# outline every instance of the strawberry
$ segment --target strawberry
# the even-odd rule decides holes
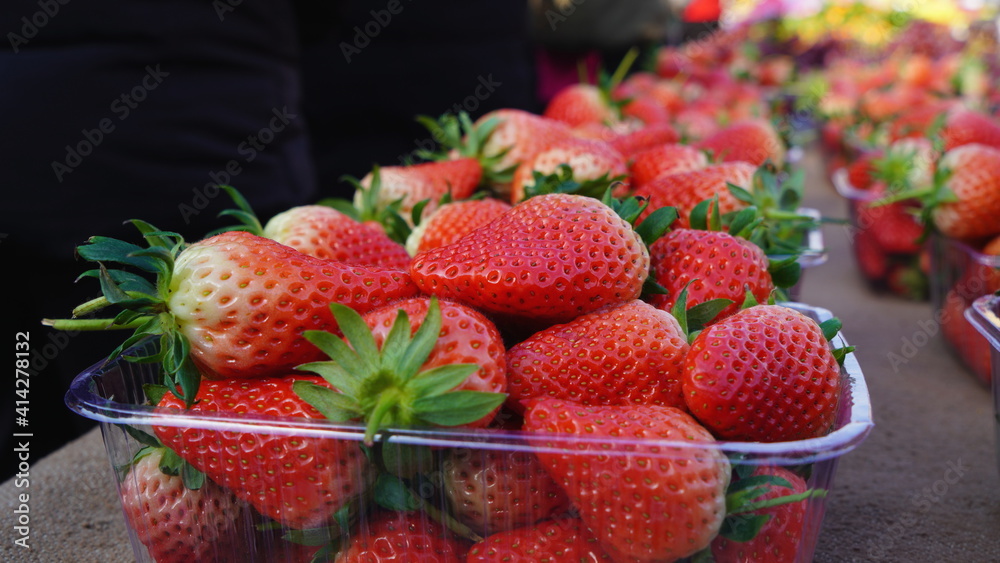
[[[676,143],[681,137],[674,128],[668,123],[651,124],[640,129],[617,136],[607,141],[612,147],[628,159],[634,157],[639,153],[648,149],[668,143]]]
[[[655,405],[585,406],[556,399],[539,399],[528,405],[523,426],[526,431],[544,433],[545,438],[536,454],[551,475],[563,488],[578,510],[582,521],[595,535],[603,549],[615,560],[670,561],[691,555],[708,545],[718,532],[725,514],[725,491],[730,479],[730,465],[726,457],[715,447],[713,437],[689,415],[677,408]],[[657,446],[647,445],[642,441],[657,441]]]
[[[824,332],[829,326],[820,327],[815,321],[791,309],[774,305],[758,305],[743,310],[704,329],[696,338],[686,360],[682,383],[685,400],[691,413],[720,439],[769,442],[800,440],[827,434],[833,423],[839,394],[840,366]]]
[[[159,563],[188,562],[193,560],[236,561],[231,555],[240,549],[241,534],[238,525],[244,514],[243,506],[228,492],[211,482],[206,482],[197,490],[186,488],[181,476],[168,474],[161,470],[165,450],[161,448],[147,448],[122,481],[120,494],[127,522],[135,535],[147,549],[151,558]]]
[[[638,96],[633,98],[622,106],[621,113],[623,119],[632,119],[637,120],[645,125],[664,124],[669,123],[670,117],[666,109],[657,101],[653,98],[648,96]]]
[[[911,300],[919,301],[927,298],[927,289],[928,281],[926,275],[913,265],[897,264],[891,268],[889,272],[885,277],[886,285],[888,289],[892,294]]]
[[[670,314],[637,300],[607,307],[537,333],[507,350],[509,407],[519,412],[523,410],[522,402],[536,397],[557,398],[589,405],[655,404],[685,408],[680,387],[680,372],[689,346],[677,320]]]
[[[568,164],[573,171],[574,179],[578,181],[593,180],[604,177],[610,178],[625,177],[628,172],[627,164],[623,156],[606,143],[590,140],[575,139],[560,142],[538,152],[519,166],[515,172],[511,186],[510,197],[513,204],[526,198],[526,188],[535,184],[535,173],[546,175],[554,173],[561,164]],[[628,187],[626,183],[615,190],[621,194],[627,191]]]
[[[444,495],[457,519],[478,533],[489,534],[529,525],[565,512],[570,504],[564,492],[550,477],[532,452],[481,450],[457,448],[450,451],[441,466]]]
[[[346,546],[334,559],[334,563],[385,563],[389,562],[408,563],[418,561],[422,563],[459,563],[465,561],[467,546],[452,536],[442,525],[420,512],[400,512],[382,511],[363,520],[352,533]]]
[[[340,262],[345,264],[373,266],[405,270],[409,267],[410,257],[403,246],[389,238],[381,226],[371,223],[361,223],[344,214],[329,207],[312,205],[293,208],[275,216],[265,225],[261,235],[293,248],[302,253],[322,259]]]
[[[573,137],[572,130],[564,123],[531,114],[520,110],[508,109],[500,109],[486,114],[476,121],[475,128],[480,129],[492,123],[489,133],[483,141],[480,150],[484,156],[495,159],[492,172],[497,173],[507,170],[513,171],[517,166],[538,152],[559,141],[565,140]],[[509,189],[509,179],[494,182],[494,187],[504,194]]]
[[[743,208],[747,205],[733,196],[727,184],[733,184],[745,189],[750,190],[756,167],[746,162],[732,162],[708,166],[704,168],[687,172],[664,175],[637,188],[634,192],[636,196],[649,198],[649,206],[642,216],[643,220],[647,213],[667,205],[677,208],[679,217],[675,225],[682,228],[689,226],[689,215],[698,204],[717,195],[719,199],[718,210],[721,216]]]
[[[543,113],[544,117],[564,123],[571,127],[575,127],[589,123],[602,123],[612,120],[615,116],[608,100],[598,87],[588,84],[575,84],[567,87],[559,92],[551,99]]]
[[[546,194],[529,199],[493,221],[471,232],[452,244],[423,252],[414,257],[410,272],[420,291],[460,302],[509,319],[521,319],[537,324],[565,322],[606,305],[632,300],[639,296],[649,270],[648,252],[639,234],[608,205],[589,197],[566,194]]]
[[[892,142],[885,150],[883,155],[873,161],[874,169],[872,175],[873,179],[883,182],[891,191],[896,192],[909,189],[920,189],[930,187],[934,181],[935,162],[938,156],[930,140],[922,138],[907,138]]]
[[[870,228],[859,228],[851,232],[853,236],[852,243],[855,256],[859,269],[866,280],[874,282],[881,281],[886,277],[889,267],[888,258],[884,250],[879,246],[878,242]]]
[[[758,302],[765,302],[776,287],[768,270],[769,262],[763,251],[753,243],[727,233],[689,229],[676,229],[654,242],[650,249],[653,278],[668,291],[666,295],[653,295],[651,302],[655,307],[667,311],[672,310],[683,290],[687,288],[687,309],[715,299],[727,299],[732,302],[719,313],[715,320],[720,320],[735,313],[742,306],[747,291],[751,292]]]
[[[502,531],[488,537],[469,548],[467,563],[555,563],[565,561],[588,562],[611,561],[610,557],[601,549],[593,535],[580,520],[576,518],[549,520],[530,526]]]
[[[637,187],[645,185],[662,176],[692,171],[708,167],[708,161],[704,153],[688,145],[674,144],[663,144],[658,146],[644,150],[634,156],[631,167],[632,181]]]
[[[946,152],[958,147],[970,144],[978,144],[1000,149],[1000,123],[992,117],[970,110],[958,109],[950,113],[941,134]]]
[[[777,167],[781,167],[785,158],[785,148],[784,143],[771,123],[762,119],[747,119],[735,123],[718,131],[696,143],[696,147],[712,154],[717,161],[726,162],[744,161],[756,165],[760,165],[769,160]]]
[[[876,162],[883,156],[882,151],[870,151],[861,155],[852,161],[846,168],[848,181],[851,187],[860,190],[868,190],[875,182],[875,175],[877,168]]]
[[[753,539],[745,542],[739,542],[728,539],[720,535],[712,542],[711,551],[716,563],[782,563],[795,560],[800,552],[799,545],[803,538],[807,504],[807,500],[803,499],[798,501],[761,509],[753,513],[769,517],[766,522]],[[748,478],[777,477],[786,481],[791,487],[772,486],[768,492],[754,499],[755,504],[790,495],[803,495],[807,490],[806,482],[801,477],[785,468],[778,466],[762,466],[755,468]]]
[[[941,185],[948,195],[932,194],[931,209],[931,218],[935,227],[945,236],[962,240],[973,240],[1000,234],[1000,191],[1000,149],[978,144],[967,144],[946,152],[937,166],[945,171],[946,177]]]
[[[915,215],[901,201],[889,205],[873,208],[869,208],[865,210],[868,217],[867,224],[878,245],[886,253],[915,254],[919,252],[922,245],[920,241],[924,228]]]
[[[478,159],[470,157],[465,157],[452,160],[435,161],[405,166],[393,166],[383,167],[366,175],[358,184],[363,188],[356,191],[354,205],[359,208],[365,206],[365,190],[371,190],[377,175],[380,182],[377,205],[386,206],[400,199],[399,211],[404,219],[409,219],[414,206],[424,200],[428,200],[423,212],[425,218],[435,209],[439,200],[448,193],[453,200],[464,199],[472,195],[482,179],[483,169]]]
[[[450,244],[471,231],[491,221],[511,209],[510,205],[503,201],[491,198],[483,198],[450,203],[442,206],[416,226],[407,241],[407,249],[412,256],[419,252]]]
[[[50,322],[58,328],[103,329],[126,323],[137,330],[114,354],[150,335],[160,335],[161,362],[173,392],[192,400],[202,375],[212,378],[246,378],[285,375],[293,366],[322,357],[320,352],[301,335],[306,330],[337,330],[337,325],[327,305],[335,301],[364,312],[393,300],[417,294],[417,288],[403,271],[347,265],[308,256],[272,240],[239,231],[223,233],[183,248],[183,241],[156,232],[150,225],[137,221],[151,245],[148,256],[140,246],[96,236],[77,250],[87,261],[116,262],[158,275],[156,286],[128,271],[103,269],[85,274],[101,277],[105,297],[78,308],[76,312],[95,310],[116,304],[126,310],[115,319],[81,319]]]
[[[707,138],[719,131],[720,126],[715,116],[719,114],[722,109],[711,105],[689,105],[674,115],[674,125],[681,133],[682,140],[695,141]]]
[[[940,319],[943,337],[955,352],[962,362],[975,376],[988,385],[992,383],[992,347],[989,342],[964,316],[964,312],[970,305],[971,300],[963,295],[963,291],[968,292],[966,284],[963,283],[949,290],[945,297],[941,306]]]
[[[301,529],[322,527],[332,520],[337,512],[367,488],[374,476],[358,442],[311,436],[285,435],[266,430],[259,431],[229,432],[198,426],[162,426],[154,426],[157,437],[181,457],[216,483],[230,490],[238,498],[248,502],[260,513],[291,528]],[[293,392],[293,383],[301,381],[326,386],[321,377],[292,375],[280,378],[264,378],[252,381],[242,380],[208,381],[202,385],[188,413],[195,416],[199,413],[216,413],[239,417],[254,416],[318,419],[323,415]],[[157,403],[164,413],[184,409],[184,401],[167,392]]]

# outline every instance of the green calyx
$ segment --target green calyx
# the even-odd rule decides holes
[[[718,298],[706,301],[688,309],[687,304],[689,286],[697,280],[697,278],[688,282],[678,296],[670,312],[678,322],[682,332],[686,337],[688,343],[691,345],[706,325],[712,321],[727,307],[734,301],[723,298]]]
[[[77,254],[85,260],[97,263],[98,268],[84,272],[79,278],[98,278],[103,296],[87,302],[74,309],[72,319],[46,319],[42,323],[60,330],[133,330],[132,334],[109,355],[108,362],[146,338],[159,336],[159,345],[157,353],[146,356],[124,356],[127,361],[146,363],[160,363],[165,383],[173,393],[191,405],[199,387],[201,376],[190,357],[190,342],[180,331],[167,305],[175,260],[186,245],[178,233],[160,231],[142,220],[131,220],[132,224],[139,230],[148,244],[146,248],[112,238],[96,236],[77,248]],[[113,318],[80,318],[110,308],[120,309]],[[122,269],[110,269],[104,264],[116,264],[139,272]],[[149,276],[155,276],[155,282],[149,282]]]
[[[832,348],[833,341],[840,331],[842,327],[842,322],[837,318],[832,318],[823,322],[819,325],[824,337],[831,345],[833,355],[839,365],[843,366],[846,355],[856,350],[854,346],[847,346],[836,348]]]
[[[334,303],[330,307],[347,342],[331,333],[320,331],[306,331],[303,336],[329,356],[331,360],[301,365],[298,369],[314,372],[324,378],[334,389],[302,381],[296,382],[292,388],[298,395],[332,421],[341,422],[362,419],[366,427],[365,442],[370,446],[379,431],[389,428],[406,428],[426,426],[455,426],[474,422],[488,415],[504,401],[506,395],[502,393],[454,390],[480,368],[474,364],[451,364],[420,371],[438,340],[442,324],[440,308],[436,298],[432,298],[424,321],[414,333],[406,312],[400,310],[381,348],[377,346],[369,328],[360,315],[348,307]]]
[[[369,187],[362,186],[360,179],[344,175],[341,180],[347,182],[355,188],[355,197],[354,202],[335,198],[322,199],[318,204],[330,207],[346,215],[359,222],[375,222],[381,225],[386,233],[393,241],[405,245],[407,238],[413,230],[404,218],[401,211],[404,198],[402,197],[387,203],[383,202],[381,196],[382,185],[380,167],[374,164]]]
[[[768,256],[778,255],[783,256],[798,255],[803,251],[808,231],[818,226],[816,219],[800,213],[804,188],[804,175],[802,170],[786,173],[775,170],[768,162],[755,171],[750,191],[732,184],[727,185],[730,193],[738,200],[746,204],[748,208],[724,217],[723,222],[729,226],[730,233],[747,239],[761,247]]]
[[[163,445],[157,437],[130,425],[121,425],[125,432],[142,446],[127,464],[118,468],[120,477],[123,478],[129,469],[145,457],[154,454],[162,455],[158,464],[160,471],[166,475],[181,477],[185,488],[192,490],[199,490],[205,484],[205,474],[180,457],[175,451]],[[158,399],[152,401],[153,406],[158,403]],[[163,388],[163,393],[167,392],[167,388]]]
[[[226,209],[219,213],[219,217],[232,217],[240,222],[236,225],[219,228],[207,234],[207,236],[211,236],[225,232],[234,231],[245,231],[258,236],[264,236],[264,227],[249,203],[241,193],[233,187],[228,185],[220,185],[219,188],[226,192],[236,205],[236,209]]]
[[[460,156],[477,159],[483,170],[482,182],[487,185],[506,184],[512,180],[516,165],[501,169],[499,164],[510,148],[502,150],[496,154],[485,154],[485,144],[501,121],[497,118],[493,117],[476,126],[466,112],[462,111],[457,114],[446,113],[436,119],[423,115],[417,117],[417,121],[429,131],[432,137],[441,147],[435,151],[419,150],[416,154],[421,158],[434,161],[447,160],[452,157],[451,151],[457,152]]]
[[[605,193],[611,190],[625,179],[624,175],[610,177],[608,172],[596,179],[584,180],[576,180],[571,166],[567,164],[560,164],[555,172],[547,174],[534,170],[532,183],[525,186],[524,191],[523,201],[535,196],[555,193],[583,195],[597,199],[601,199]]]
[[[653,243],[664,235],[678,218],[678,214],[676,208],[669,206],[658,208],[644,218],[638,226],[634,225],[649,203],[645,198],[638,196],[630,196],[620,200],[612,197],[612,188],[608,187],[600,201],[610,208],[620,217],[631,225],[648,249]],[[646,296],[667,294],[667,290],[656,281],[654,276],[650,273],[644,282],[641,295]]]

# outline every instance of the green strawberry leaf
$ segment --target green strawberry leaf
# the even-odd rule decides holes
[[[162,457],[159,464],[159,468],[162,473],[172,476],[178,476],[181,472],[181,467],[184,461],[176,452],[168,448],[164,448]]]
[[[751,231],[763,222],[763,218],[758,217],[758,211],[756,207],[751,206],[734,213],[726,218],[730,235],[748,238]]]
[[[413,403],[413,411],[420,418],[435,425],[446,426],[455,426],[470,423],[483,418],[500,406],[506,398],[506,394],[474,391],[454,391],[445,394],[417,399]]]
[[[107,274],[114,283],[124,291],[134,297],[138,294],[143,294],[152,296],[157,293],[156,288],[148,280],[128,271],[112,269],[107,269],[102,267],[101,269],[94,269],[86,271],[76,278],[78,281],[84,278],[92,278],[99,279],[103,272],[107,272]],[[85,309],[81,306],[73,310],[74,316],[83,316],[98,309]]]
[[[158,405],[166,394],[169,393],[169,389],[165,386],[161,385],[147,383],[142,385],[145,395],[152,406]]]
[[[316,528],[299,530],[293,529],[289,529],[282,536],[283,540],[299,545],[314,547],[324,546],[328,544],[335,538],[339,536],[341,530],[330,527],[325,527],[323,528]]]
[[[373,500],[380,506],[388,510],[395,511],[411,511],[418,510],[420,506],[409,489],[402,480],[395,476],[385,473],[380,473],[373,487]]]
[[[798,281],[801,276],[801,266],[798,262],[796,256],[792,256],[779,261],[771,260],[768,270],[776,287],[787,288],[794,286]]]
[[[692,229],[701,230],[708,230],[708,219],[709,207],[711,204],[711,200],[703,200],[694,207],[690,213],[689,218],[689,224]]]
[[[186,461],[181,464],[181,469],[180,473],[185,487],[190,490],[199,490],[204,484],[206,478],[205,474]]]
[[[747,286],[745,293],[744,300],[740,310],[748,309],[759,304],[755,296]]]
[[[846,357],[846,355],[854,351],[857,348],[854,346],[846,346],[848,347],[843,347],[833,350],[833,355],[837,362],[842,366]]]
[[[357,358],[360,365],[356,368],[366,373],[376,369],[379,356],[379,351],[368,325],[357,311],[339,303],[331,303],[329,307],[341,331],[353,349],[353,357]],[[409,324],[402,313],[405,323]]]
[[[297,370],[313,372],[320,376],[334,387],[347,396],[354,397],[358,396],[361,390],[356,375],[344,369],[339,363],[331,361],[323,361],[303,364],[296,367]]]
[[[292,386],[294,392],[303,400],[318,410],[327,419],[334,422],[346,422],[359,418],[362,414],[360,406],[353,398],[323,386],[307,381],[295,381]]]
[[[398,367],[398,372],[403,382],[408,381],[414,377],[427,359],[436,344],[440,334],[442,323],[440,308],[437,298],[432,297],[428,306],[428,310],[423,321],[406,348],[401,355]],[[403,322],[409,324],[407,316],[401,311],[395,322]]]
[[[659,208],[655,210],[642,221],[634,230],[648,247],[665,234],[678,217],[678,213],[676,208],[668,206]]]
[[[158,273],[158,268],[155,261],[147,257],[132,256],[133,253],[144,249],[136,245],[115,239],[99,236],[95,236],[90,238],[87,244],[82,245],[77,248],[77,254],[85,260],[93,262],[113,262],[135,267],[150,273]]]
[[[842,329],[842,322],[837,318],[831,318],[819,324],[824,337],[830,343]]]
[[[738,200],[749,205],[755,205],[755,198],[750,192],[743,188],[727,181],[727,188],[731,195],[732,195]]]
[[[325,198],[315,203],[318,205],[329,207],[347,216],[356,221],[363,221],[357,209],[352,202],[338,198]]]
[[[746,542],[752,540],[769,520],[771,515],[751,515],[744,514],[725,518],[718,534],[727,539],[737,542]]]
[[[699,331],[718,316],[723,310],[733,304],[732,300],[724,298],[716,298],[696,305],[687,310],[688,323],[690,330]]]
[[[134,426],[126,424],[122,424],[121,427],[128,435],[143,445],[155,448],[163,446],[161,442],[154,436],[136,428]]]
[[[475,364],[447,364],[419,373],[411,380],[410,389],[424,397],[434,397],[444,394],[458,386],[479,370],[479,366]]]
[[[336,359],[333,366],[328,362],[316,362],[300,366],[296,369],[313,371],[325,378],[335,387],[351,395],[356,396],[358,389],[357,384],[352,381],[360,373],[365,373],[365,367],[371,367],[372,358],[364,359],[360,358],[357,353],[340,338],[334,334],[324,331],[307,330],[303,332],[303,337],[328,356]]]

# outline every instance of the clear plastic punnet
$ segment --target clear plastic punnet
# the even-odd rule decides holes
[[[802,532],[792,562],[812,561],[829,496],[836,494],[833,488],[839,458],[862,443],[873,427],[872,410],[864,376],[854,354],[846,355],[835,423],[828,435],[804,440],[772,443],[719,441],[657,440],[627,438],[612,441],[519,431],[514,423],[500,429],[391,429],[377,434],[373,446],[363,446],[364,428],[355,424],[337,424],[321,419],[233,415],[149,407],[144,385],[160,381],[156,364],[133,363],[119,358],[97,364],[78,375],[65,398],[71,410],[100,422],[109,460],[109,478],[114,478],[137,562],[155,561],[147,546],[158,532],[136,524],[127,515],[150,494],[132,464],[159,434],[196,431],[185,456],[203,454],[202,465],[232,465],[229,482],[202,481],[197,503],[185,509],[171,534],[201,533],[199,561],[334,561],[338,554],[386,527],[433,530],[442,537],[411,542],[407,548],[389,538],[379,549],[414,549],[401,560],[421,561],[442,550],[465,562],[465,551],[487,537],[486,546],[499,553],[514,541],[506,532],[527,526],[555,526],[588,537],[596,530],[578,529],[580,508],[539,483],[521,479],[498,495],[521,508],[504,511],[474,510],[494,505],[496,489],[490,485],[505,471],[534,476],[540,454],[570,456],[584,467],[601,463],[640,468],[652,463],[666,472],[691,464],[719,464],[723,471],[778,465],[803,479],[807,488],[820,491],[802,499]],[[283,473],[292,461],[259,453],[270,447],[314,464],[338,451],[335,485],[303,483]],[[253,481],[264,474],[280,477],[275,488],[236,496],[226,483]],[[326,511],[293,518],[291,508],[315,495],[327,495]],[[790,302],[785,304],[822,322],[833,316],[826,310]],[[640,521],[653,522],[668,515],[657,512],[642,514]],[[225,444],[228,450],[220,457],[214,443]],[[212,523],[211,534],[200,532],[205,523]],[[607,526],[634,525],[612,520]],[[639,538],[657,543],[663,538]],[[839,335],[836,346],[847,345]],[[451,544],[437,545],[446,536]]]
[[[991,377],[994,406],[994,421],[996,432],[996,441],[998,469],[1000,469],[1000,372],[1000,319],[1000,296],[994,295],[988,295],[977,298],[965,312],[965,318],[980,332],[990,348],[992,371]]]

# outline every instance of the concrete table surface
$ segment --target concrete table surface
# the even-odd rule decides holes
[[[871,390],[876,426],[865,443],[841,459],[833,490],[828,498],[826,516],[815,559],[819,563],[858,561],[939,562],[943,561],[1000,562],[1000,479],[996,462],[990,394],[949,355],[938,338],[932,338],[904,363],[894,366],[889,353],[902,354],[905,339],[912,341],[934,318],[929,305],[873,295],[861,281],[852,263],[846,226],[826,226],[825,235],[830,262],[806,273],[801,300],[831,310],[844,321],[846,338],[858,348],[857,355]],[[13,518],[21,490],[11,480],[0,486],[0,509],[4,514],[0,560],[7,562],[121,562],[133,560],[100,433],[97,429],[31,466],[30,550],[14,545]],[[807,204],[832,217],[844,217],[847,209],[825,180],[817,154],[809,150],[803,163],[807,173]]]

